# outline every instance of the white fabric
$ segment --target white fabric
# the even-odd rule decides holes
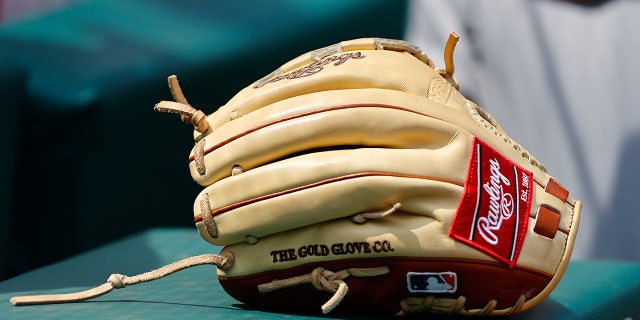
[[[444,66],[441,52],[449,32],[456,31],[462,36],[455,53],[456,76],[460,82],[462,93],[490,112],[510,135],[547,166],[548,171],[569,189],[575,198],[583,201],[581,223],[573,257],[578,259],[595,258],[640,259],[640,234],[637,230],[640,219],[640,196],[635,195],[640,176],[640,71],[636,62],[640,55],[640,1],[607,1],[586,5],[566,1],[490,0],[462,1],[450,0],[412,0],[409,6],[406,40],[422,47],[438,66]]]

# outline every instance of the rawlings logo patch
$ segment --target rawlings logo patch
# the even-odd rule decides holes
[[[454,293],[457,289],[457,275],[453,272],[409,272],[407,275],[407,287],[409,292],[414,293]]]
[[[515,266],[527,229],[533,183],[532,173],[519,166],[479,139],[474,138],[465,185],[464,193],[449,231],[449,235],[456,240],[463,242],[505,263],[511,267]]]

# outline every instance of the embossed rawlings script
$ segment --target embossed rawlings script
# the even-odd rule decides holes
[[[350,52],[339,55],[336,55],[317,60],[306,66],[300,68],[288,73],[282,74],[282,71],[279,69],[262,79],[256,82],[253,88],[256,89],[260,88],[270,83],[281,81],[287,79],[291,80],[313,75],[323,70],[326,65],[333,64],[333,66],[338,66],[343,64],[350,59],[362,59],[366,57],[359,51],[357,52]]]
[[[526,170],[507,159],[498,152],[476,137],[473,142],[464,193],[449,232],[450,236],[458,240],[474,247],[513,267],[517,260],[527,229],[529,212],[531,205],[532,173]]]

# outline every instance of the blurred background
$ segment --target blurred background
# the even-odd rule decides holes
[[[635,196],[636,182],[640,176],[640,111],[638,107],[640,76],[635,59],[640,55],[639,1],[486,0],[468,1],[443,0],[257,1],[83,0],[0,0],[0,281],[147,228],[162,226],[193,227],[192,203],[201,188],[191,180],[186,161],[193,142],[191,128],[172,116],[152,111],[158,101],[172,99],[165,78],[176,73],[189,102],[209,114],[243,88],[302,53],[352,38],[379,37],[407,39],[422,47],[438,66],[443,66],[442,49],[450,31],[456,31],[462,36],[456,51],[456,77],[460,80],[462,92],[492,113],[512,137],[532,152],[585,205],[574,258],[640,260],[640,236],[636,229],[640,198]]]
[[[166,77],[176,73],[189,103],[209,113],[230,99],[236,92],[303,53],[348,39],[373,36],[399,38],[404,34],[406,1],[280,1],[110,0],[106,1],[0,0],[0,109],[0,280],[92,248],[143,229],[160,226],[184,226],[193,228],[193,201],[202,188],[191,180],[187,165],[188,155],[193,145],[192,128],[181,123],[176,116],[154,112],[153,106],[161,100],[172,100]]]

